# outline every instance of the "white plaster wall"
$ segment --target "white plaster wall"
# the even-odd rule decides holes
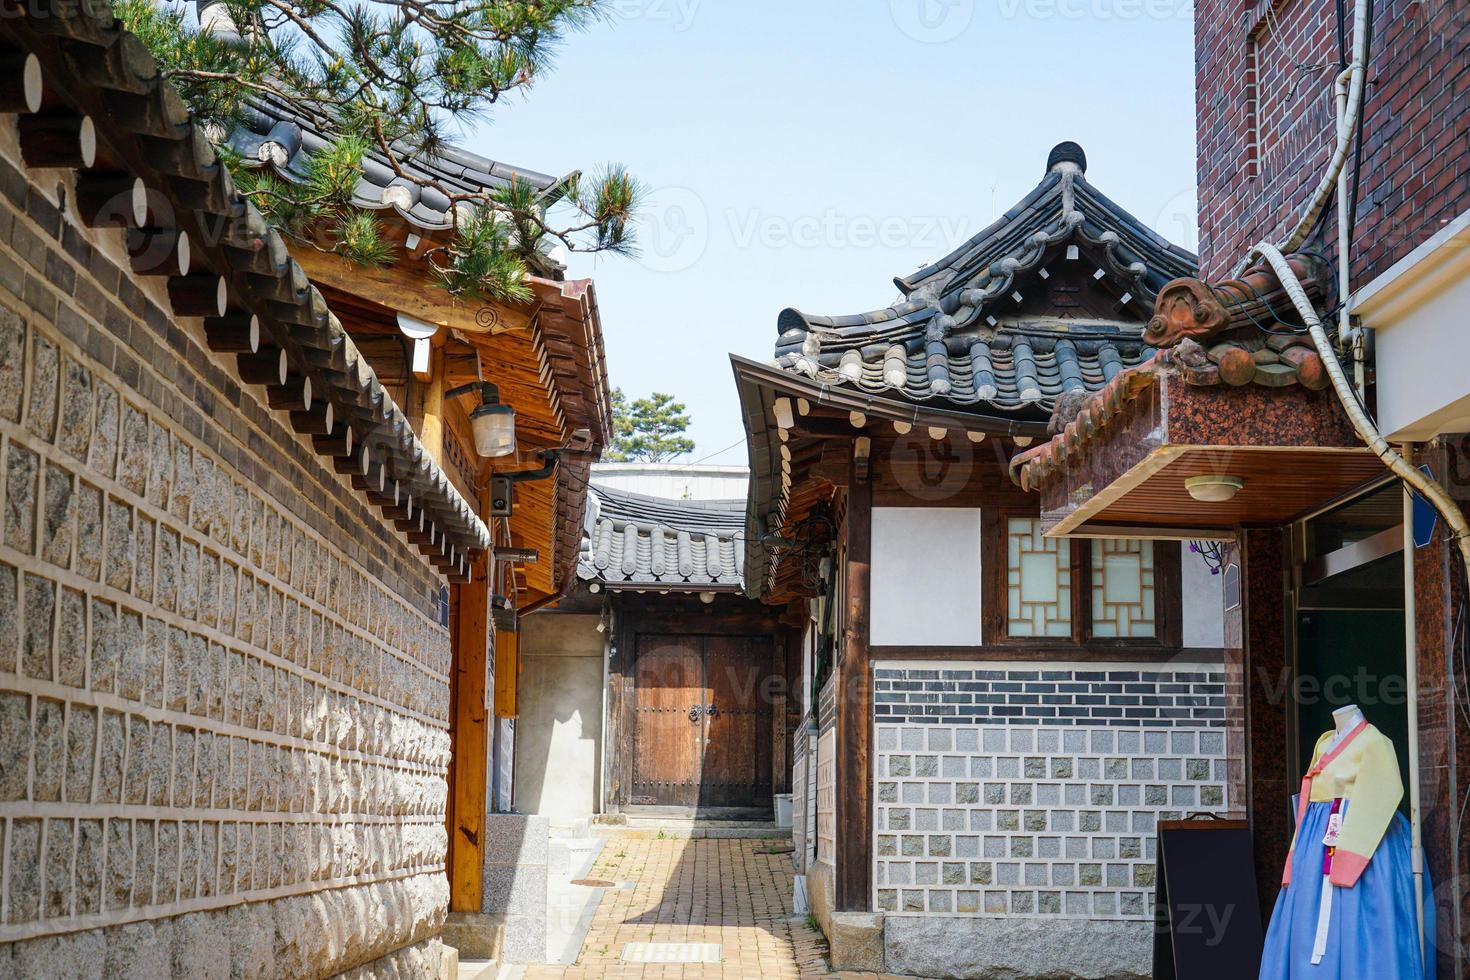
[[[1182,639],[1185,647],[1200,648],[1219,648],[1224,644],[1223,575],[1213,575],[1201,556],[1190,552],[1186,545],[1181,551],[1181,582],[1183,617]]]
[[[874,508],[872,512],[871,645],[933,646],[978,646],[981,642],[981,512],[972,508]]]
[[[596,630],[599,616],[548,612],[528,616],[521,623],[520,715],[516,731],[515,809],[521,813],[547,815],[559,820],[593,815],[600,797],[599,769],[603,740],[603,683],[604,635]]]
[[[748,470],[742,466],[694,465],[671,463],[601,463],[593,465],[591,478],[594,483],[620,490],[675,500],[743,500],[747,494]]]

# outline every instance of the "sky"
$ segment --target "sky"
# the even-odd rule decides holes
[[[891,279],[941,257],[987,225],[1040,182],[1049,148],[1068,138],[1084,146],[1092,184],[1169,239],[1192,249],[1196,245],[1192,9],[1185,0],[608,0],[605,20],[566,39],[552,72],[463,136],[465,145],[492,158],[555,175],[623,163],[648,190],[638,229],[641,256],[572,255],[569,275],[595,279],[611,382],[633,398],[664,390],[687,404],[696,451],[682,461],[744,465],[743,428],[728,353],[769,360],[782,308],[832,316],[885,307],[898,295]]]

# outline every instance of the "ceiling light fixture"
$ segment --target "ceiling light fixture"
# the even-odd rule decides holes
[[[1184,479],[1184,486],[1194,500],[1209,503],[1218,503],[1231,500],[1246,485],[1243,477],[1224,475],[1201,475]]]

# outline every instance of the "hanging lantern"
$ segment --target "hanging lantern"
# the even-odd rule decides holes
[[[457,387],[445,394],[450,397],[473,392],[479,396],[481,403],[470,412],[470,421],[476,451],[481,457],[494,458],[510,455],[516,448],[515,411],[512,406],[501,403],[497,386],[488,382],[480,381]]]

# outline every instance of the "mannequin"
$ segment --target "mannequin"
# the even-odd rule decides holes
[[[1356,704],[1333,711],[1334,728],[1319,737],[1297,801],[1296,824],[1263,954],[1260,980],[1434,980],[1434,952],[1419,949],[1408,821],[1398,810],[1404,791],[1393,743],[1369,722]],[[1426,936],[1433,938],[1432,901],[1426,901]],[[1426,896],[1432,889],[1425,876]]]
[[[1335,747],[1355,727],[1366,720],[1360,708],[1355,704],[1350,704],[1338,709],[1333,712],[1334,726],[1334,736],[1328,751]]]

